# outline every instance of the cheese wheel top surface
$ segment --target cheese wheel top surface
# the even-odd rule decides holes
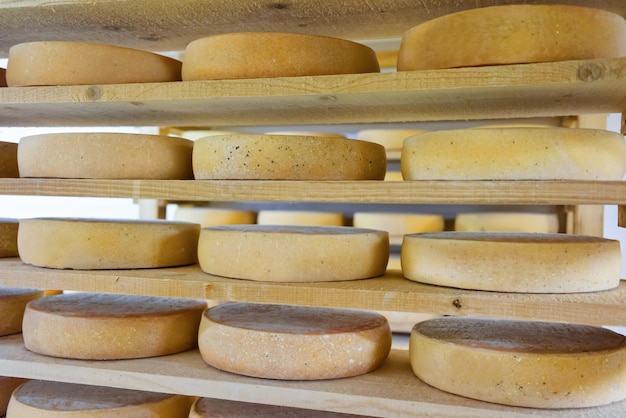
[[[521,244],[528,243],[533,245],[540,244],[551,245],[555,243],[559,243],[574,244],[579,243],[583,244],[615,242],[615,241],[600,237],[572,234],[546,234],[530,233],[498,232],[489,232],[489,233],[477,231],[475,232],[447,231],[439,233],[427,233],[416,235],[411,234],[408,238],[413,239],[445,240],[462,241],[486,242],[498,244],[504,243]]]
[[[0,178],[15,178],[19,177],[18,162],[18,143],[6,142],[2,141],[0,144]]]
[[[17,296],[43,295],[44,291],[39,289],[16,288],[8,287],[0,287],[0,302],[5,298],[13,298]]]

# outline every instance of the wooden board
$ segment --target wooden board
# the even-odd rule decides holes
[[[280,78],[82,86],[20,87],[0,89],[0,126],[112,126],[119,125],[238,126],[424,121],[544,117],[591,113],[610,113],[622,111],[626,106],[626,58],[577,61],[421,71]]]

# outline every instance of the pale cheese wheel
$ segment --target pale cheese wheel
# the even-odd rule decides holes
[[[76,85],[161,82],[176,81],[181,79],[182,62],[165,56],[145,51],[116,46],[81,42],[45,41],[43,42],[31,42],[14,45],[10,49],[6,75],[8,86]]]
[[[187,45],[182,68],[182,80],[235,79],[304,76],[379,72],[380,70],[375,52],[367,46],[350,41],[331,37],[302,34],[270,32],[242,32],[215,35],[195,40]]]
[[[208,398],[198,398],[192,406],[190,411],[189,418],[226,418],[243,417],[266,418],[351,418],[362,417],[356,415],[306,409],[274,405],[258,404],[245,402],[224,400]]]
[[[18,234],[18,251],[23,263],[44,267],[70,269],[124,269],[169,267],[197,263],[197,244],[200,228],[199,224],[159,220],[124,220],[77,218],[34,218],[21,219]]]
[[[403,147],[403,142],[405,138],[427,132],[426,130],[408,129],[365,129],[367,130],[362,130],[357,133],[357,139],[377,143],[384,146],[386,150],[401,150]]]
[[[600,9],[563,5],[504,5],[467,10],[442,16],[423,23],[407,31],[402,38],[398,54],[397,69],[401,71],[476,66],[606,58],[626,56],[626,22],[620,15]]]
[[[0,144],[0,178],[15,178],[19,177],[18,164],[18,143],[9,142],[5,142],[1,141]]]
[[[149,392],[134,390],[60,382],[31,380],[18,388],[12,395],[7,412],[7,418],[81,418],[85,417],[96,418],[187,418],[193,401],[192,397]]]
[[[21,177],[84,178],[119,179],[193,179],[192,162],[193,141],[181,138],[156,135],[101,132],[92,133],[60,133],[42,134],[24,137],[19,142],[17,157]]]
[[[201,269],[209,274],[233,278],[261,281],[286,282],[311,282],[356,280],[379,276],[385,273],[389,254],[389,240],[387,232],[349,227],[281,225],[228,225],[201,229],[198,247],[198,256]]]
[[[44,296],[45,291],[36,289],[14,288],[0,287],[0,336],[15,334],[22,332],[22,322],[25,309],[27,304],[31,301]]]
[[[290,130],[288,131],[272,131],[264,133],[267,135],[280,135],[303,136],[312,136],[331,137],[335,137],[346,138],[346,136],[338,133],[327,132],[313,131],[302,131]]]
[[[602,130],[559,128],[487,128],[483,129],[467,129],[431,132],[410,137],[405,140],[401,158],[401,170],[405,180],[621,180],[626,172],[626,142],[621,134]]]
[[[19,220],[10,218],[0,218],[0,258],[7,257],[14,257],[18,256],[18,250],[17,241],[19,225]]]
[[[213,367],[233,373],[262,378],[290,380],[309,380],[343,378],[362,374],[378,368],[387,357],[391,346],[391,332],[387,321],[382,315],[372,312],[340,309],[263,304],[227,303],[207,310],[201,320],[198,343],[201,355],[205,362]]]
[[[413,371],[424,382],[445,391],[471,398],[507,405],[537,408],[573,408],[597,406],[626,399],[626,337],[604,328],[585,325],[446,317],[423,322],[415,325],[410,338],[410,360]]]
[[[179,205],[174,214],[174,219],[177,221],[197,223],[204,227],[235,224],[256,224],[257,216],[256,212],[251,211],[222,208],[191,206],[185,206]]]
[[[345,226],[344,217],[342,213],[336,212],[306,211],[272,210],[261,210],[258,214],[257,223],[263,225],[306,225],[329,226]]]
[[[375,229],[387,231],[391,237],[401,237],[406,234],[444,231],[445,218],[440,214],[420,214],[398,213],[368,212],[355,212],[353,215],[353,223],[354,227]]]
[[[19,386],[28,381],[28,379],[9,377],[0,376],[0,416],[4,416],[6,414],[9,401],[14,390]]]
[[[6,76],[6,69],[2,68],[0,68],[0,87],[7,87]]]
[[[386,168],[386,157],[384,147],[372,143],[336,137],[318,137],[306,136],[243,134],[239,135],[218,136],[200,139],[195,142],[193,150],[193,171],[196,179],[299,180],[384,180]]]
[[[480,231],[493,232],[517,232],[540,233],[559,233],[559,220],[556,213],[491,212],[477,212],[475,213],[458,213],[455,219],[454,230],[462,232],[476,232]]]
[[[197,344],[197,333],[202,313],[206,308],[206,302],[188,299],[126,295],[83,293],[70,293],[37,299],[27,305],[23,320],[23,332],[24,344],[27,349],[36,353],[56,357],[76,359],[101,360],[141,358],[172,354],[194,348]]]
[[[449,232],[404,235],[401,253],[401,263],[404,276],[408,279],[424,283],[457,288],[509,292],[540,293],[565,293],[599,291],[615,288],[619,285],[621,268],[620,241],[582,235],[490,232]]]

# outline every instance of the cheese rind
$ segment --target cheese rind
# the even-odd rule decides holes
[[[621,254],[619,241],[582,235],[490,232],[442,232],[438,233],[404,235],[401,256],[402,272],[407,279],[424,283],[457,288],[509,292],[544,293],[565,293],[598,291],[615,288],[620,284]]]
[[[3,336],[22,332],[22,322],[25,309],[27,304],[31,301],[44,296],[45,292],[42,290],[34,289],[14,288],[0,287],[0,336]]]
[[[198,256],[201,269],[206,273],[226,277],[259,281],[288,282],[311,282],[356,280],[379,276],[385,273],[389,254],[389,238],[386,232],[366,229],[347,227],[280,225],[231,225],[219,227],[202,228],[198,245]]]
[[[575,408],[597,406],[626,399],[626,337],[603,328],[583,325],[447,317],[425,321],[414,326],[410,339],[410,360],[413,371],[424,382],[445,391],[471,398],[507,405],[537,408]]]
[[[203,359],[211,366],[234,373],[255,377],[290,380],[307,380],[328,379],[353,376],[369,372],[379,367],[389,354],[391,343],[391,333],[387,320],[381,315],[371,312],[337,309],[237,303],[230,303],[211,308],[204,313],[200,326],[198,344]]]
[[[512,212],[478,212],[476,213],[460,213],[456,215],[455,222],[455,230],[462,232],[475,232],[479,231],[494,232],[512,232],[545,233],[559,233],[559,222],[557,214],[553,213],[534,213]]]
[[[28,379],[9,377],[0,376],[0,416],[5,416],[10,399],[13,392],[17,387],[28,381]]]
[[[354,227],[374,229],[387,231],[391,237],[400,237],[406,234],[416,233],[435,232],[443,231],[445,220],[442,214],[418,214],[396,213],[368,212],[355,212],[353,216],[353,223]]]
[[[257,223],[261,225],[306,225],[329,226],[344,226],[344,217],[342,213],[334,212],[306,211],[272,210],[261,210],[258,214]]]
[[[252,224],[256,223],[257,218],[257,214],[251,211],[211,207],[189,206],[183,206],[179,205],[174,215],[174,219],[177,221],[197,223],[204,227],[234,224]]]
[[[19,225],[19,220],[10,218],[0,218],[0,258],[5,257],[14,257],[18,256],[18,250],[17,241]]]
[[[563,5],[505,5],[478,8],[445,15],[420,24],[407,31],[403,36],[398,54],[397,67],[399,71],[435,69],[459,67],[590,59],[626,56],[626,22],[620,15],[604,10],[584,7]]]
[[[198,398],[192,407],[188,418],[222,418],[243,417],[266,418],[294,418],[298,417],[315,418],[353,418],[362,417],[357,415],[314,410],[274,405],[259,404],[244,402],[207,398]]]
[[[0,178],[15,178],[19,177],[18,164],[18,143],[6,142],[0,142]]]

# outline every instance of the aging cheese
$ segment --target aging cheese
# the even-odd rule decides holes
[[[18,256],[18,252],[17,241],[19,225],[19,220],[10,218],[0,218],[0,258],[5,257],[14,257]]]
[[[379,72],[380,70],[375,52],[365,45],[337,38],[303,34],[268,32],[243,32],[214,35],[193,41],[186,48],[182,71],[182,80],[235,79],[323,75]]]
[[[259,210],[257,223],[263,225],[305,225],[328,226],[344,226],[344,217],[342,213],[336,212],[304,211],[274,210]]]
[[[187,418],[193,398],[180,395],[174,395],[116,388],[85,385],[59,382],[31,380],[18,388],[12,396],[8,407],[7,418],[79,418],[83,417],[104,418]]]
[[[387,320],[382,315],[371,312],[338,309],[238,303],[229,303],[208,309],[203,316],[200,326],[198,344],[203,360],[213,367],[233,373],[262,378],[290,380],[311,380],[350,377],[371,371],[379,367],[389,354],[391,343],[391,334]]]
[[[197,244],[200,228],[199,224],[158,220],[113,220],[81,218],[33,218],[21,219],[18,234],[18,251],[23,262],[34,266],[68,269],[124,269],[169,267],[197,263]]]
[[[385,273],[389,254],[389,235],[383,231],[349,227],[283,225],[228,225],[201,229],[198,247],[198,256],[201,269],[206,273],[226,277],[259,281],[288,282],[312,282],[357,280],[379,276]]]
[[[427,132],[426,130],[391,129],[369,129],[365,130],[362,130],[357,133],[357,139],[377,143],[384,146],[386,150],[401,150],[403,147],[403,142],[405,138]]]
[[[179,205],[174,215],[174,219],[177,221],[197,223],[204,227],[235,224],[256,224],[257,216],[256,212],[251,211],[222,208],[209,207],[188,206]]]
[[[181,62],[177,60],[150,52],[109,45],[75,42],[55,41],[57,42],[31,42],[14,45],[10,48],[6,77],[9,86],[75,85],[160,82],[177,81],[181,79]]]
[[[391,237],[401,237],[406,234],[443,231],[445,221],[443,216],[439,214],[418,214],[396,213],[370,212],[355,212],[353,216],[353,223],[354,227],[375,229],[387,231]]]
[[[581,235],[491,232],[441,232],[439,233],[404,235],[401,253],[402,274],[408,279],[424,283],[458,288],[508,292],[549,293],[565,293],[599,291],[619,286],[621,267],[620,241]]]
[[[386,168],[386,156],[384,148],[378,144],[335,137],[323,137],[284,135],[265,135],[244,134],[238,135],[218,136],[200,139],[195,142],[193,150],[193,171],[196,179],[299,180],[384,180]]]
[[[17,387],[28,381],[28,379],[9,377],[0,376],[0,416],[5,416],[10,399],[13,392]]]
[[[44,296],[45,291],[36,289],[14,288],[0,287],[0,336],[3,336],[22,332],[22,320],[26,306],[30,301]]]
[[[463,232],[476,232],[480,231],[493,232],[517,232],[540,233],[555,233],[559,232],[559,222],[557,214],[553,213],[491,212],[477,212],[475,213],[460,213],[456,215],[455,222],[455,230]]]
[[[467,129],[431,132],[410,137],[405,140],[401,158],[401,169],[404,180],[621,180],[626,172],[626,142],[620,134],[603,130],[559,128],[487,128],[483,129]]]
[[[197,300],[125,295],[82,293],[72,293],[46,297],[31,302],[27,305],[23,321],[23,335],[25,347],[36,353],[56,357],[76,359],[102,360],[140,358],[165,355],[180,352],[196,347],[198,327],[202,313],[206,308],[206,302]]]
[[[20,177],[87,178],[116,179],[193,179],[192,162],[193,141],[181,138],[156,135],[117,133],[53,133],[25,137],[20,140],[17,154]]]
[[[626,399],[626,337],[604,328],[584,325],[445,317],[422,322],[415,326],[410,337],[410,360],[413,371],[424,382],[445,391],[484,401],[515,406],[538,408],[575,408],[596,406]]]
[[[398,55],[397,67],[399,71],[492,65],[603,58],[626,56],[626,21],[618,14],[598,9],[564,5],[506,5],[472,9],[439,17],[416,26],[405,33],[402,39]]]
[[[243,417],[266,418],[353,418],[362,417],[356,415],[313,410],[281,406],[250,403],[244,402],[213,399],[211,398],[200,398],[193,404],[188,418],[224,418]]]
[[[0,178],[15,178],[19,177],[18,164],[18,143],[6,142],[0,142]]]

